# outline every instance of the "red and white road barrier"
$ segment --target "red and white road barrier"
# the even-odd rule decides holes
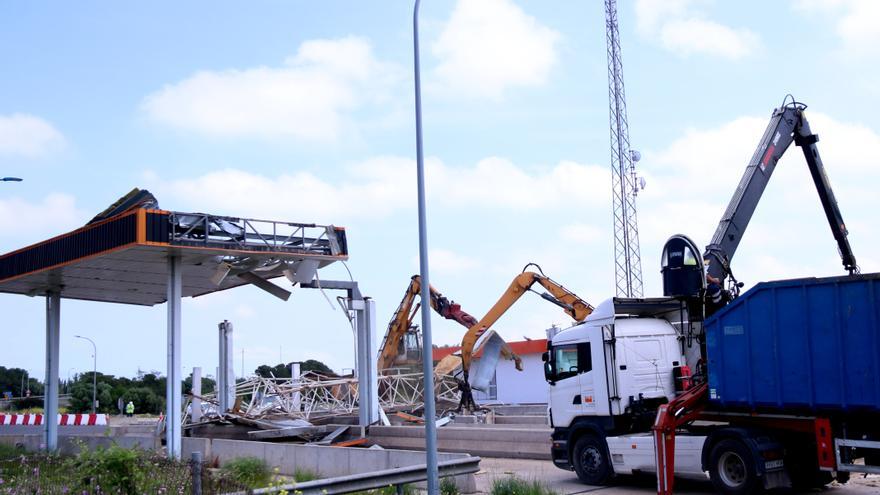
[[[58,414],[57,424],[64,426],[103,426],[107,425],[107,414]],[[44,414],[0,414],[0,425],[29,425],[38,426],[44,423]]]

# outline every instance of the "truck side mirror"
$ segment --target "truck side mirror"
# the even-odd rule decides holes
[[[551,385],[555,385],[555,381],[554,377],[551,363],[548,361],[544,361],[544,368],[545,380]]]
[[[545,351],[541,356],[542,361],[546,363],[549,362],[549,351]]]

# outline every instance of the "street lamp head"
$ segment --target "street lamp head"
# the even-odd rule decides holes
[[[0,181],[11,182],[20,182],[24,179],[17,177],[2,177],[1,179],[0,177]]]

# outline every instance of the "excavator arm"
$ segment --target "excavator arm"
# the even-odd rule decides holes
[[[412,324],[413,319],[421,304],[414,301],[420,295],[421,285],[420,275],[414,275],[411,280],[399,305],[390,322],[379,354],[378,365],[379,370],[391,368],[398,355],[399,344]],[[448,299],[431,286],[430,291],[430,307],[444,318],[455,321],[468,329],[477,324],[476,318],[461,309],[460,305]],[[521,365],[517,357],[517,365],[521,370]]]
[[[594,309],[591,305],[560,284],[540,273],[529,271],[524,271],[515,277],[505,292],[480,321],[470,327],[462,339],[461,354],[461,366],[466,380],[472,360],[475,345],[479,338],[512,306],[537,282],[547,290],[550,294],[541,294],[541,297],[561,307],[570,317],[579,322],[584,320]]]

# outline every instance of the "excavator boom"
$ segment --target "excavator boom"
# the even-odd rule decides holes
[[[379,354],[378,365],[379,370],[391,368],[399,353],[399,344],[412,324],[414,315],[419,308],[419,304],[415,303],[416,297],[420,295],[421,285],[420,276],[414,275],[411,279],[410,283],[398,308],[395,312],[390,322]],[[430,307],[443,317],[457,322],[468,329],[478,323],[476,318],[461,309],[460,305],[450,300],[431,286],[430,291]]]
[[[591,305],[560,284],[540,273],[529,271],[524,271],[515,277],[505,292],[480,321],[470,327],[462,339],[461,353],[462,369],[466,377],[468,375],[476,342],[510,307],[514,305],[525,292],[529,291],[536,282],[543,286],[551,295],[542,294],[542,297],[561,307],[573,319],[579,322],[584,320],[594,309]]]

